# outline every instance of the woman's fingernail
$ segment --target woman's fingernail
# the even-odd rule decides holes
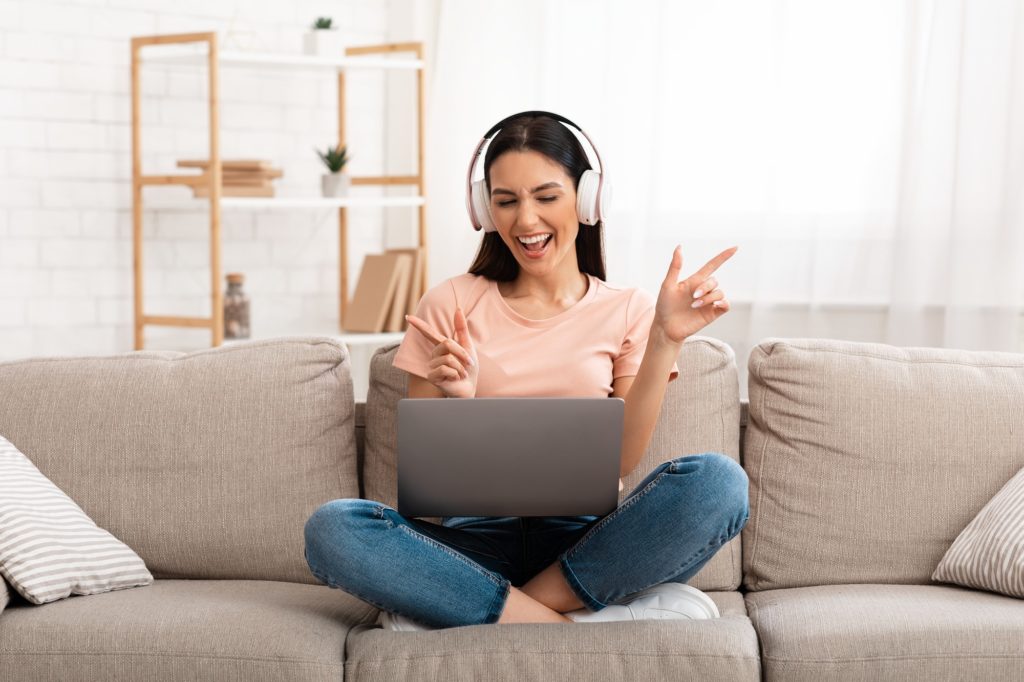
[[[702,289],[697,289],[693,294],[693,298],[695,299],[700,298],[703,294],[704,293]]]
[[[722,307],[722,305],[723,305],[721,301],[715,301],[712,305],[716,307]]]
[[[474,366],[475,364],[472,358],[468,358],[468,363],[466,363],[470,366]]]
[[[691,304],[692,309],[693,308],[697,308],[703,305],[705,301],[701,300],[698,300]]]

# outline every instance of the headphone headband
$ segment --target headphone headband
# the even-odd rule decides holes
[[[583,132],[579,126],[570,120],[558,114],[551,112],[535,110],[521,112],[507,117],[490,128],[484,136],[484,139],[488,139],[499,130],[508,122],[517,118],[532,116],[540,116],[547,117],[572,126],[581,132]]]
[[[489,203],[485,203],[485,180],[475,188],[472,176],[476,163],[488,141],[510,121],[527,116],[543,116],[567,125],[579,131],[588,142],[595,155],[599,167],[599,171],[586,171],[581,181],[587,179],[587,172],[593,173],[597,177],[596,193],[592,200],[595,209],[587,215],[592,215],[593,221],[585,224],[594,224],[604,218],[602,207],[604,187],[606,183],[604,175],[604,167],[598,150],[588,134],[578,125],[561,115],[541,110],[532,110],[517,113],[503,119],[490,128],[481,139],[474,150],[467,172],[467,210],[475,231],[483,228],[490,232],[494,225],[490,220]],[[487,223],[481,218],[476,209],[486,211]],[[578,196],[583,187],[577,187]],[[480,194],[475,202],[474,193]],[[476,207],[475,203],[484,204]],[[587,188],[591,187],[588,181]]]

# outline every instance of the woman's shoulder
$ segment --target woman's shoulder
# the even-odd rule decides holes
[[[450,309],[453,313],[457,306],[466,311],[487,291],[489,281],[484,277],[468,273],[464,273],[444,280],[426,291],[421,300],[421,304],[446,309]]]
[[[598,297],[605,300],[609,304],[622,309],[629,317],[641,313],[654,306],[656,300],[654,296],[642,288],[600,280],[596,278],[592,278],[598,282]]]

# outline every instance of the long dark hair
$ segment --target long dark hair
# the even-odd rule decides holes
[[[580,142],[566,126],[552,118],[541,115],[530,115],[516,118],[506,124],[490,142],[485,156],[484,173],[489,197],[490,185],[490,168],[494,161],[508,151],[535,151],[561,165],[578,190],[578,183],[583,174],[591,165]],[[519,263],[496,231],[485,233],[469,273],[498,281],[514,281],[519,273]],[[580,223],[575,243],[579,270],[603,280],[607,277],[604,259],[603,221],[591,226]]]

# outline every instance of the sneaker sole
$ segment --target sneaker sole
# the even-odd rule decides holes
[[[704,593],[696,588],[682,583],[662,583],[652,587],[640,594],[655,592],[668,592],[671,598],[676,599],[696,608],[702,615],[689,618],[692,620],[718,618],[720,614],[714,601]],[[665,609],[657,607],[647,607],[648,611],[671,611],[671,609]],[[630,603],[637,598],[625,603]],[[667,615],[660,618],[668,618]],[[680,617],[676,614],[675,618]]]
[[[720,613],[716,604],[711,598],[701,591],[689,585],[679,583],[679,587],[683,588],[687,599],[691,602],[702,607],[707,614],[707,618],[720,618]]]

